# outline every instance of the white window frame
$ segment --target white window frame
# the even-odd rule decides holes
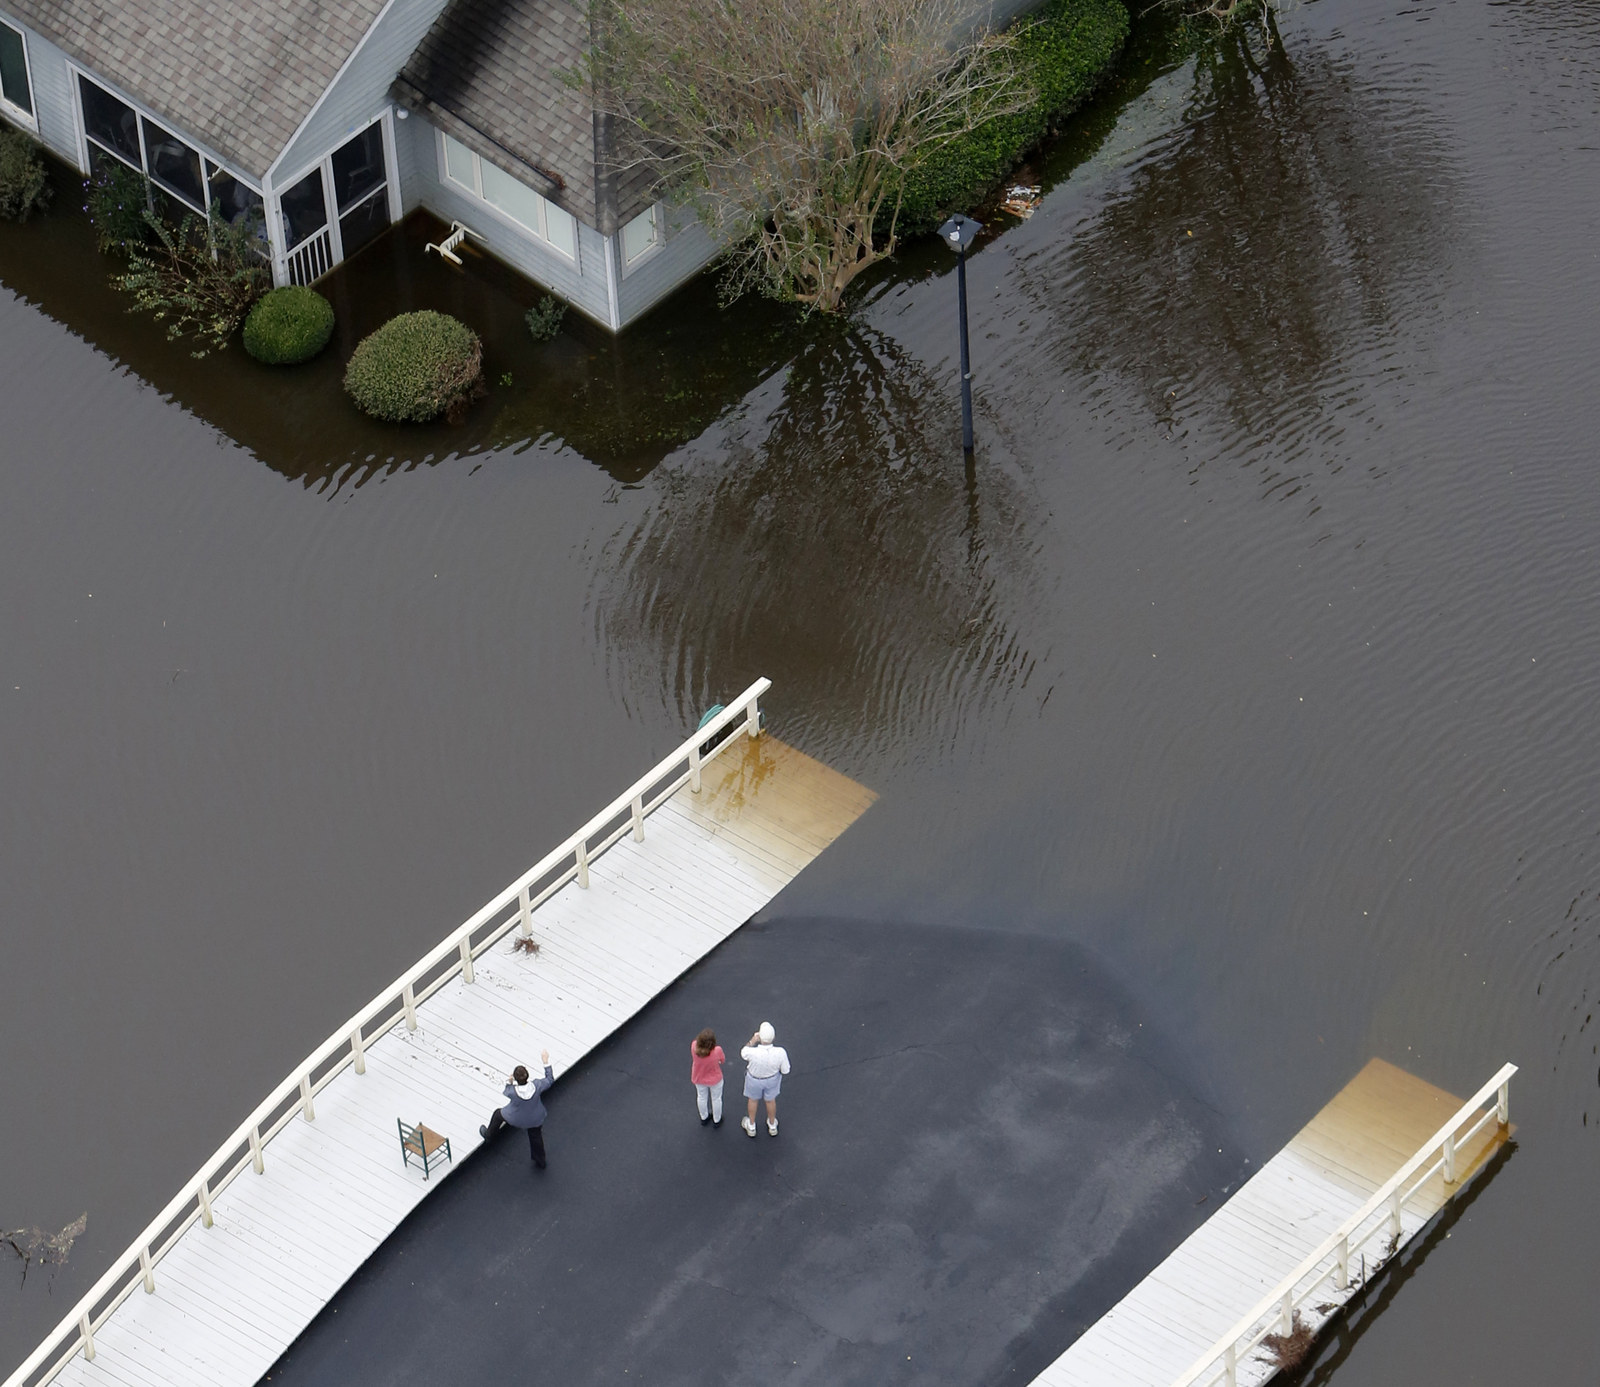
[[[182,130],[174,130],[169,120],[151,111],[90,71],[68,62],[68,70],[72,86],[72,102],[79,166],[86,178],[90,171],[88,150],[91,142],[98,151],[140,174],[153,186],[200,216],[208,215],[211,199],[208,164],[214,164],[263,200],[263,211],[266,201],[262,189],[253,181],[230,167],[227,161],[217,156]],[[183,197],[150,175],[147,170],[149,158],[144,135],[145,120],[166,130],[194,150],[200,159],[202,188],[206,203],[206,209],[197,209]],[[141,118],[137,124],[142,167],[135,167],[124,156],[87,137],[79,79],[86,80],[131,109]]]
[[[661,204],[653,204],[617,230],[618,251],[624,277],[656,254],[664,242],[664,223]],[[626,228],[644,217],[650,218],[651,238],[645,247],[631,257],[626,254]]]
[[[281,249],[281,260],[285,266],[293,253],[323,231],[328,231],[333,265],[342,264],[345,258],[340,222],[342,214],[337,203],[331,161],[334,153],[375,124],[381,123],[385,166],[385,187],[391,227],[401,221],[401,200],[394,128],[394,108],[392,104],[370,119],[345,131],[331,148],[289,177],[273,179],[273,196],[267,200],[267,219],[276,257],[282,236],[281,195],[314,172],[320,172],[325,208],[328,218],[323,228],[293,245],[284,244]],[[377,195],[377,189],[372,189],[357,205]]]
[[[28,49],[28,31],[4,17],[0,17],[0,24],[16,33],[21,41],[23,55],[24,73],[28,86],[28,97],[34,109],[32,115],[15,105],[0,93],[0,111],[8,120],[37,134],[39,130],[37,94],[32,81],[31,59]]]
[[[471,197],[486,212],[509,227],[538,239],[544,248],[575,267],[579,265],[578,251],[580,240],[577,218],[563,208],[557,208],[571,218],[574,224],[573,249],[571,255],[549,239],[546,227],[546,210],[552,203],[535,189],[527,188],[538,200],[540,226],[529,227],[487,200],[482,193],[482,158],[460,141],[456,141],[472,158],[473,185],[468,186],[450,174],[446,154],[446,132],[435,128],[438,176],[441,183],[451,189]],[[526,189],[526,184],[506,173]]]

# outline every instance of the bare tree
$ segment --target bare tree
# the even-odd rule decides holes
[[[974,21],[974,0],[591,0],[594,43],[587,70],[597,109],[613,116],[620,172],[647,171],[657,194],[690,206],[732,249],[731,291],[751,288],[833,312],[856,275],[892,252],[906,168],[990,119],[1023,109],[1032,96],[1014,61],[1014,36]]]

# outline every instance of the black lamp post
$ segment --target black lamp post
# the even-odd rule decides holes
[[[968,339],[965,264],[966,249],[982,229],[982,224],[957,212],[938,231],[946,246],[957,254],[963,434],[964,453],[970,458],[974,449],[971,396],[971,376]]]

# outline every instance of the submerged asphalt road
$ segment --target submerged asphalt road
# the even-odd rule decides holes
[[[517,1133],[464,1163],[398,1230],[273,1369],[277,1384],[544,1382],[879,1384],[902,1381],[978,1384],[1030,1380],[1249,1172],[1212,1114],[1187,1096],[1197,1085],[1153,1020],[1134,1014],[1080,948],[1058,941],[962,930],[784,919],[748,925],[555,1086],[546,1132],[550,1169],[536,1175]],[[748,1139],[737,1126],[742,1064],[728,1065],[728,1113],[720,1130],[698,1125],[688,1073],[689,1039],[710,1023],[733,1056],[760,1019],[772,1019],[795,1064],[780,1101],[781,1137]]]

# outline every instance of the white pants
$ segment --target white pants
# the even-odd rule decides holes
[[[714,1121],[721,1121],[723,1114],[723,1098],[724,1082],[720,1081],[713,1085],[695,1084],[699,1115],[703,1118],[711,1116]]]

